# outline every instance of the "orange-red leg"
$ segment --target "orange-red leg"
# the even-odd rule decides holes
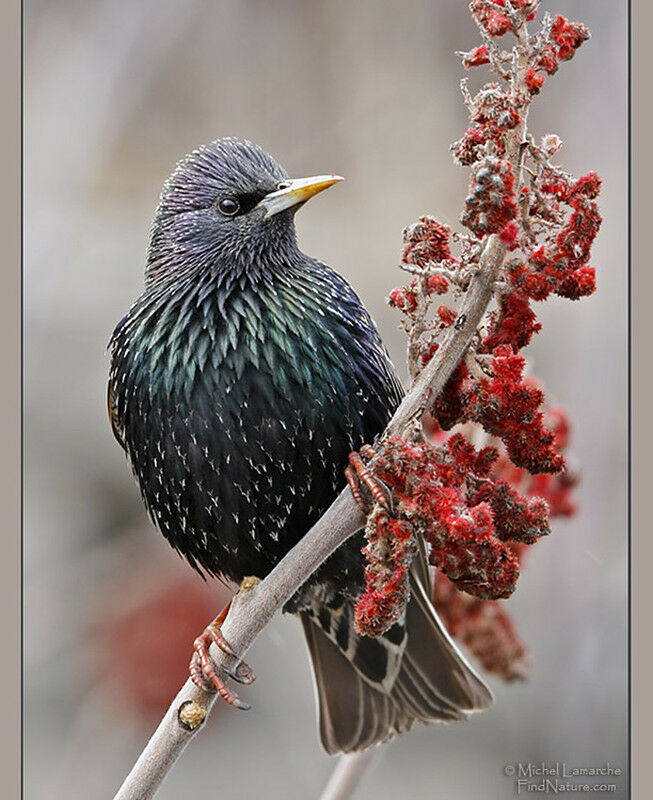
[[[367,458],[371,460],[374,459],[381,458],[376,450],[372,446],[368,444],[364,444],[360,449],[360,453]]]
[[[387,496],[365,464],[357,452],[351,452],[348,457],[349,465],[345,470],[345,474],[353,496],[356,502],[360,505],[364,504],[363,498],[360,489],[360,482],[363,482],[368,488],[375,502],[386,508],[389,505]],[[367,445],[360,449],[366,455],[376,455],[374,450]]]
[[[251,707],[239,699],[236,693],[229,689],[219,674],[218,669],[209,654],[209,648],[213,642],[224,652],[233,657],[237,656],[222,634],[220,626],[225,620],[231,605],[231,601],[194,641],[194,652],[190,662],[189,669],[191,678],[196,685],[205,691],[217,691],[226,702],[241,710],[246,710]],[[238,682],[244,684],[251,684],[255,679],[254,673],[247,664],[241,661],[235,673],[223,669],[221,670]]]

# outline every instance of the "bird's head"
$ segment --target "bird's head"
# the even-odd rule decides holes
[[[296,250],[294,220],[295,211],[311,197],[342,179],[334,174],[293,180],[275,159],[256,145],[246,140],[226,138],[198,148],[182,160],[164,185],[151,232],[146,279],[152,281],[179,270],[211,268],[220,270],[233,269],[253,269],[262,262],[273,265]]]

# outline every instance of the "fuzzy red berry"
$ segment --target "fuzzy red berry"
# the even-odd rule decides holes
[[[593,294],[596,289],[596,281],[594,268],[587,266],[583,266],[571,273],[559,286],[556,290],[556,294],[563,297],[574,300]]]
[[[500,239],[507,245],[509,250],[511,250],[515,248],[517,244],[517,239],[519,232],[519,228],[516,222],[512,221],[507,224],[500,232]]]
[[[449,289],[449,281],[444,276],[438,275],[429,275],[426,280],[426,290],[427,294],[445,294]]]
[[[525,364],[523,357],[516,354],[510,346],[501,346],[495,349],[491,368],[495,376],[491,379],[481,378],[464,392],[463,406],[465,416],[479,423],[490,433],[502,439],[513,462],[533,472],[557,472],[563,468],[565,462],[553,445],[553,434],[544,427],[541,407],[544,394],[538,389],[523,382],[522,375]]]
[[[498,345],[511,345],[516,351],[528,345],[533,335],[541,330],[541,325],[536,320],[536,316],[530,307],[529,299],[524,292],[517,290],[506,295],[502,300],[500,313],[492,328],[490,335],[483,342],[483,351],[492,352]]]
[[[531,94],[538,94],[545,81],[545,77],[539,72],[531,68],[527,71],[526,78],[526,86]]]
[[[404,229],[403,236],[404,245],[402,253],[402,262],[422,267],[431,262],[438,262],[451,258],[449,242],[451,232],[450,228],[433,217],[425,215],[419,218],[418,222],[411,225]]]
[[[482,45],[464,54],[462,61],[463,65],[466,69],[490,63],[489,52],[486,45]]]
[[[358,633],[370,636],[379,636],[395,623],[404,610],[410,592],[408,569],[416,551],[416,543],[412,527],[408,522],[391,518],[386,511],[377,506],[368,519],[366,527],[367,544],[363,551],[367,561],[365,572],[366,589],[355,607],[355,626]]]
[[[576,51],[589,37],[589,31],[585,26],[577,22],[569,22],[563,15],[558,15],[553,22],[550,33],[550,40],[555,43],[558,49],[558,57],[562,60],[568,60],[572,58]]]
[[[448,326],[452,325],[455,321],[456,317],[456,312],[448,306],[442,305],[438,307],[437,312],[436,312],[441,321],[444,326]]]
[[[512,30],[512,23],[509,17],[505,13],[500,11],[500,8],[504,6],[503,0],[489,0],[497,6],[496,10],[491,9],[488,3],[483,0],[473,0],[470,4],[470,9],[478,21],[491,36],[501,36]]]
[[[470,166],[480,159],[480,150],[487,140],[487,136],[478,128],[469,128],[460,140],[454,143],[451,148],[455,159],[460,166]]]
[[[417,307],[417,299],[414,291],[411,291],[410,288],[405,287],[403,288],[397,288],[392,291],[388,297],[388,303],[392,306],[407,312],[413,312]]]

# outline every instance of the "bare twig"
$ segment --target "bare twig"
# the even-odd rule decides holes
[[[283,605],[328,555],[365,523],[364,516],[348,489],[341,493],[324,515],[309,532],[261,583],[249,590],[239,592],[234,599],[230,612],[222,627],[223,635],[235,651],[243,656],[278,608]],[[114,800],[145,800],[152,797],[183,750],[201,727],[218,695],[203,692],[189,678],[175,698],[142,754],[116,795]],[[232,671],[236,669],[238,661],[213,647],[210,654],[217,665]]]
[[[319,800],[349,800],[357,788],[365,772],[381,751],[377,746],[361,752],[341,756]]]
[[[322,517],[261,583],[236,595],[229,614],[222,627],[224,637],[242,658],[272,617],[330,554],[366,523],[364,515],[346,487]],[[459,310],[457,323],[449,329],[438,351],[416,378],[386,429],[384,436],[406,436],[421,420],[432,399],[439,395],[469,346],[493,296],[507,247],[496,233],[485,240],[478,270],[471,279]],[[149,742],[116,795],[114,800],[145,800],[152,798],[181,753],[206,720],[217,695],[204,692],[189,679],[175,698]],[[521,145],[525,136],[526,116],[524,112],[521,122],[506,138],[506,155],[513,165],[519,186],[521,182]],[[512,80],[516,86],[522,85],[528,65],[527,54],[528,35],[524,24],[516,31],[519,42]],[[216,665],[232,673],[239,662],[212,646],[211,655]],[[332,796],[345,798],[344,793]],[[361,759],[358,766],[368,763]]]

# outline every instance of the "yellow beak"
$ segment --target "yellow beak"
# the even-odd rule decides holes
[[[307,178],[291,180],[282,188],[265,196],[257,205],[265,210],[264,218],[270,217],[287,209],[303,203],[318,193],[343,180],[339,175],[321,175]]]

